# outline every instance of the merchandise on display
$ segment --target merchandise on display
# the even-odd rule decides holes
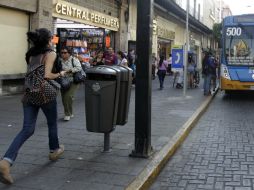
[[[73,52],[75,52],[82,56],[84,62],[89,62],[90,57],[95,55],[98,50],[106,48],[105,47],[105,41],[106,33],[108,33],[109,32],[104,30],[106,29],[97,28],[93,28],[85,29],[87,28],[75,29],[71,29],[59,28],[60,46],[60,48],[64,46],[67,46],[72,48]],[[109,38],[108,35],[107,38]]]

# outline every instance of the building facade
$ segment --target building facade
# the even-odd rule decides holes
[[[186,10],[181,6],[186,6],[186,1],[179,1],[175,2],[171,0],[168,5],[168,9],[164,10],[162,6],[160,5],[161,1],[157,0],[159,1],[155,1],[155,12],[154,16],[157,24],[157,33],[154,34],[153,43],[153,52],[158,55],[163,55],[168,58],[172,48],[175,45],[179,46],[184,46],[186,41]],[[211,37],[211,30],[203,24],[201,22],[199,19],[201,19],[203,14],[200,12],[200,8],[195,10],[192,6],[192,12],[190,9],[189,22],[189,50],[196,55],[195,56],[198,68],[201,68],[202,52],[203,47],[207,47],[208,41]],[[196,7],[200,7],[202,1],[193,1],[193,5],[195,4]]]
[[[117,50],[127,51],[135,48],[137,19],[137,7],[136,0],[99,0],[101,1],[88,0],[84,1],[80,0],[0,0],[0,24],[1,28],[0,35],[0,41],[6,45],[0,47],[2,55],[6,55],[0,61],[0,93],[21,91],[23,87],[23,81],[26,70],[25,54],[29,47],[26,37],[26,32],[38,28],[47,28],[54,32],[58,39],[56,43],[56,50],[58,50],[63,46],[70,46],[76,51],[82,54],[85,60],[100,48],[104,49],[110,46]],[[185,41],[185,19],[186,13],[175,1],[169,1],[170,6],[163,8],[161,0],[154,0],[154,13],[153,24],[154,30],[153,37],[152,52],[158,55],[164,55],[167,59],[174,45],[184,45]],[[201,49],[209,45],[210,35],[211,31],[200,21],[203,19],[202,0],[193,0],[189,26],[190,51],[196,52],[199,64],[201,59]],[[185,1],[178,0],[177,2],[183,6]]]
[[[111,46],[116,50],[127,50],[127,43],[129,13],[128,0],[102,0],[98,1],[90,0],[85,1],[77,0],[68,0],[64,1],[60,0],[0,0],[0,24],[1,28],[0,35],[0,41],[6,45],[0,47],[2,55],[6,55],[0,61],[0,93],[21,91],[23,87],[23,81],[26,70],[25,54],[29,47],[26,36],[26,32],[40,28],[47,28],[54,32],[56,36],[60,37],[56,45],[57,49],[64,45],[72,46],[74,49],[83,53],[85,59],[88,49],[96,50],[100,48],[105,48]],[[63,23],[68,23],[68,26],[61,27]]]

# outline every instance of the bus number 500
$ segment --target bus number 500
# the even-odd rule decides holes
[[[227,27],[226,35],[229,36],[240,36],[242,32],[242,29],[239,27],[229,27],[228,29]]]

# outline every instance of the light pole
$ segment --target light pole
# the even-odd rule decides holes
[[[189,24],[189,0],[187,0],[186,13],[186,38],[184,59],[184,83],[183,94],[184,98],[186,96],[187,84],[187,66],[188,58],[189,42],[189,26],[188,28]]]

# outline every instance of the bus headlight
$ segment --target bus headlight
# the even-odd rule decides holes
[[[221,65],[221,77],[225,78],[229,80],[231,80],[227,67],[225,65]]]

